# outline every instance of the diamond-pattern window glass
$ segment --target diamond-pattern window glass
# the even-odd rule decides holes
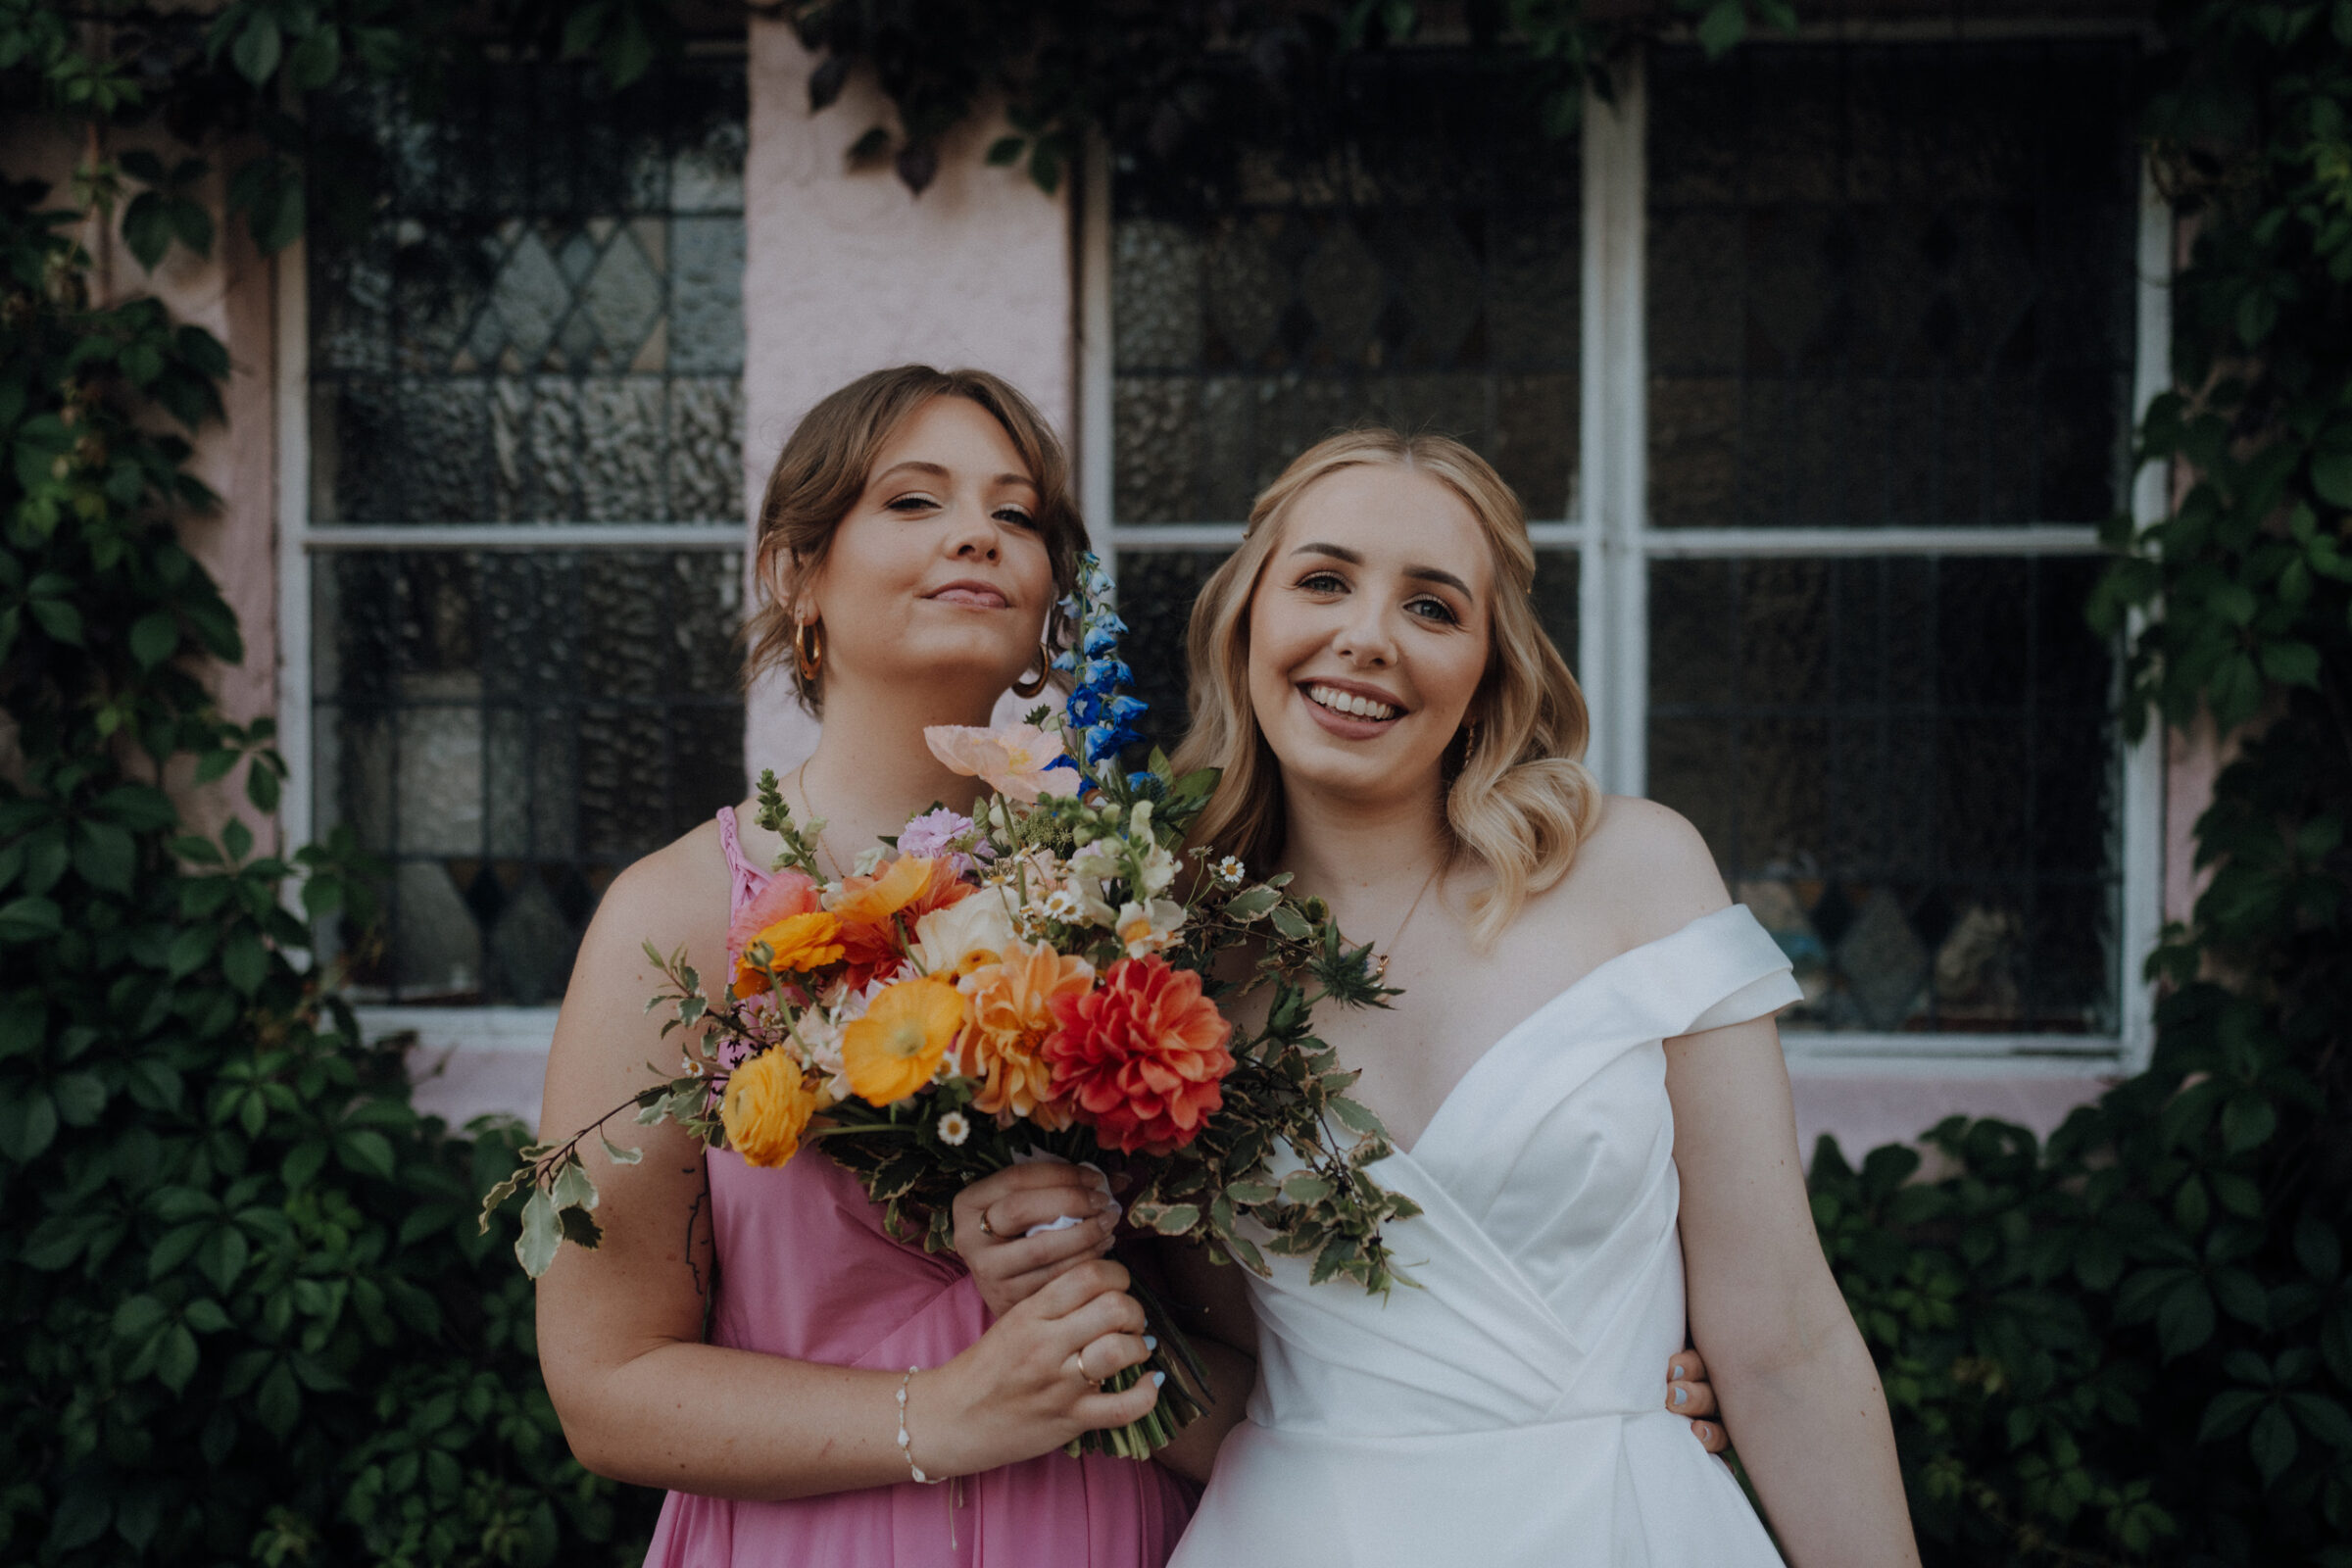
[[[1162,160],[1146,147],[1118,149],[1111,236],[1113,514],[1119,527],[1244,520],[1254,496],[1308,445],[1348,425],[1368,421],[1460,436],[1496,465],[1536,521],[1565,520],[1573,509],[1581,368],[1581,156],[1577,142],[1545,135],[1529,101],[1465,57],[1431,50],[1366,63],[1350,73],[1333,135],[1309,148],[1291,135],[1250,146],[1244,113],[1228,117],[1244,146],[1226,179],[1203,182],[1185,150]],[[1120,554],[1121,611],[1135,627],[1130,652],[1160,734],[1180,733],[1184,614],[1216,556],[1131,549]]]
[[[697,60],[616,97],[584,69],[501,65],[428,120],[385,92],[336,98],[313,107],[322,126],[373,151],[392,198],[352,241],[314,240],[311,275],[313,521],[390,525],[391,545],[315,555],[312,574],[316,802],[320,825],[345,823],[393,866],[385,948],[352,955],[360,995],[399,1002],[550,1004],[559,999],[589,913],[616,870],[741,796],[743,717],[732,639],[741,619],[741,554],[718,550],[531,549],[531,524],[732,522],[741,518],[742,168],[747,94],[741,64]],[[514,548],[471,552],[402,548],[399,524],[514,524]]]
[[[2118,990],[2117,749],[2110,714],[2111,650],[2082,618],[2098,562],[2079,559],[1883,557],[1838,560],[1660,561],[1650,567],[1649,793],[1690,816],[1707,838],[1729,882],[1791,956],[1808,1000],[1784,1019],[1802,1027],[1871,1031],[2112,1033]]]
[[[693,61],[613,98],[584,69],[502,66],[428,122],[410,114],[390,89],[323,100],[318,116],[377,158],[392,197],[355,240],[313,244],[313,520],[368,523],[728,521],[740,515],[743,224],[741,183],[747,93],[740,64]]]
[[[742,558],[726,552],[338,552],[320,559],[313,577],[318,794],[369,848],[393,863],[388,945],[381,955],[361,955],[353,980],[367,994],[409,1002],[551,1004],[560,999],[584,925],[603,890],[622,866],[704,820],[743,792],[743,719],[733,637],[740,614]]]
[[[1647,235],[1650,521],[1657,526],[1934,526],[2100,522],[2118,507],[2128,455],[2137,193],[2131,75],[2135,45],[2075,41],[1994,45],[1777,46],[1747,50],[1721,64],[1668,51],[1654,62],[1649,92]]]

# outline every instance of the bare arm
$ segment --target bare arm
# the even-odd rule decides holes
[[[1681,1231],[1692,1339],[1707,1357],[1723,1414],[1783,1545],[1795,1568],[1878,1568],[1918,1563],[1886,1406],[1876,1368],[1822,1253],[1804,1187],[1786,1069],[1774,1022],[1761,1019],[1667,1042],[1667,1084],[1675,1118],[1675,1156],[1682,1182]]]
[[[687,1225],[704,1195],[701,1148],[673,1127],[638,1128],[622,1120],[614,1141],[643,1147],[642,1163],[613,1167],[593,1145],[586,1157],[602,1195],[603,1245],[592,1253],[565,1248],[539,1287],[538,1331],[543,1373],[573,1451],[590,1470],[628,1482],[721,1496],[776,1499],[893,1484],[909,1476],[896,1442],[898,1374],[811,1363],[700,1343],[710,1262],[708,1227]],[[916,1458],[931,1477],[971,1473],[1050,1451],[1085,1429],[1122,1425],[1152,1407],[1157,1392],[1147,1382],[1124,1394],[1097,1394],[1086,1380],[1142,1359],[1142,1311],[1123,1293],[1125,1271],[1109,1261],[1086,1261],[1020,1304],[955,1360],[913,1379],[906,1417]],[[643,1006],[660,982],[640,949],[647,937],[665,947],[685,937],[689,958],[708,976],[722,973],[726,882],[709,828],[631,867],[610,890],[584,942],[561,1015],[547,1079],[542,1128],[567,1136],[646,1085],[646,1064],[674,1061],[677,1047]]]

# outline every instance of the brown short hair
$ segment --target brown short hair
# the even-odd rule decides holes
[[[933,397],[961,397],[983,408],[1003,426],[1039,491],[1037,521],[1048,550],[1058,597],[1072,592],[1086,533],[1071,492],[1070,466],[1064,448],[1036,408],[1008,382],[988,372],[967,368],[945,371],[912,364],[872,372],[826,396],[798,423],[771,471],[760,509],[755,547],[755,575],[760,600],[745,622],[746,683],[773,666],[790,668],[801,702],[812,714],[821,714],[821,690],[801,676],[792,656],[794,605],[774,589],[777,567],[789,561],[808,571],[823,564],[837,528],[863,492],[879,454],[907,416]],[[1045,640],[1058,649],[1065,635],[1058,609],[1050,614]]]
[[[1477,726],[1475,743],[1447,785],[1444,815],[1453,843],[1490,868],[1494,884],[1472,902],[1477,939],[1490,942],[1518,912],[1527,897],[1558,882],[1598,816],[1601,790],[1581,760],[1589,735],[1588,710],[1576,680],[1537,618],[1531,595],[1536,561],[1519,501],[1492,466],[1463,444],[1448,437],[1365,427],[1331,436],[1300,455],[1253,503],[1244,542],[1204,584],[1191,612],[1188,641],[1192,725],[1171,765],[1178,775],[1202,766],[1222,768],[1220,783],[1192,831],[1194,842],[1236,855],[1261,875],[1283,853],[1286,807],[1279,765],[1258,725],[1249,693],[1249,612],[1265,564],[1298,498],[1317,481],[1346,467],[1382,466],[1425,472],[1453,490],[1475,517],[1493,560],[1494,588],[1486,671],[1465,718]]]

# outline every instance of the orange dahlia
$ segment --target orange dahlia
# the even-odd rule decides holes
[[[1046,943],[1030,944],[1009,942],[1001,961],[978,967],[959,984],[972,1005],[972,1021],[965,1048],[964,1071],[985,1081],[973,1100],[975,1109],[996,1115],[1026,1118],[1049,1131],[1067,1127],[1073,1119],[1069,1105],[1054,1095],[1052,1070],[1039,1051],[1044,1041],[1057,1026],[1052,1005],[1056,997],[1082,998],[1094,985],[1094,969],[1086,960],[1062,956]]]
[[[917,922],[927,913],[957,904],[975,890],[957,875],[952,857],[900,857],[875,875],[848,877],[829,903],[830,912],[840,921],[850,985],[857,989],[874,977],[894,975],[904,964],[906,949]]]
[[[862,1016],[844,1027],[840,1042],[845,1075],[853,1092],[878,1107],[912,1095],[932,1078],[950,1047],[962,1031],[966,1015],[965,1000],[953,986],[927,976],[891,985],[874,998]]]
[[[805,1084],[802,1068],[785,1051],[768,1051],[745,1062],[731,1072],[721,1099],[721,1118],[729,1145],[750,1165],[767,1167],[783,1165],[796,1153],[800,1138],[816,1108],[816,1097]]]
[[[1043,1043],[1041,1054],[1052,1070],[1054,1096],[1072,1101],[1079,1119],[1093,1125],[1103,1143],[1127,1152],[1166,1153],[1189,1143],[1222,1103],[1221,1081],[1235,1064],[1227,1049],[1232,1026],[1203,996],[1199,974],[1170,967],[1158,955],[1116,960],[1104,973],[1102,986],[1082,996],[1056,995],[1050,1004],[1058,1027]]]

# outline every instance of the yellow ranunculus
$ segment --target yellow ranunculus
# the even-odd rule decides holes
[[[721,1100],[721,1118],[730,1147],[751,1166],[781,1166],[796,1153],[801,1136],[816,1107],[816,1097],[806,1087],[801,1066],[784,1051],[768,1051],[743,1063],[732,1072]]]
[[[881,1107],[910,1095],[929,1081],[965,1024],[965,1001],[949,983],[926,977],[892,984],[873,1000],[864,1015],[844,1028],[841,1044],[845,1072],[852,1090],[870,1103]]]
[[[779,973],[809,972],[840,960],[845,951],[840,939],[840,922],[834,915],[820,910],[790,915],[761,929],[753,937],[751,946],[765,945],[771,954],[768,967]],[[737,996],[753,995],[768,990],[768,979],[759,966],[752,963],[748,954],[737,961],[734,979]]]

